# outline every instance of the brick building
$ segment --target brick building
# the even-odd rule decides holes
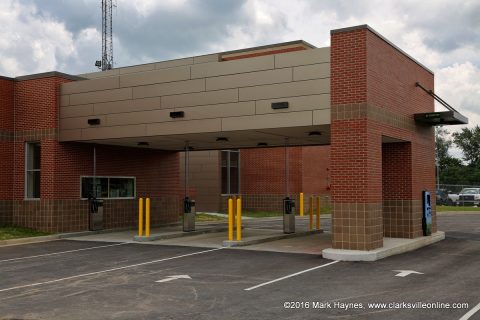
[[[317,48],[300,41],[128,67],[75,76],[54,72],[0,80],[0,224],[14,224],[47,231],[76,231],[88,229],[87,198],[94,189],[105,201],[105,227],[110,228],[135,226],[137,197],[151,196],[153,224],[176,221],[182,209],[181,159],[180,152],[188,146],[199,152],[196,156],[215,162],[210,175],[200,167],[200,181],[223,171],[221,150],[240,150],[240,190],[248,207],[263,209],[279,202],[285,193],[284,144],[288,141],[289,167],[289,191],[295,198],[298,193],[331,193],[333,248],[369,250],[383,246],[383,237],[413,238],[422,236],[422,191],[435,189],[434,134],[432,126],[417,122],[414,115],[434,112],[434,100],[431,95],[417,87],[416,82],[431,91],[434,87],[433,73],[366,25],[331,31],[331,47]],[[216,201],[222,202],[222,180],[217,177]],[[435,202],[433,198],[433,231],[436,231]],[[234,188],[236,182],[232,175],[227,188]],[[95,181],[94,176],[94,152],[96,156]]]

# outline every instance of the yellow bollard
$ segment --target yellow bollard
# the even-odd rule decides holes
[[[138,236],[142,236],[143,234],[143,198],[139,198],[139,210],[138,208],[139,216],[138,234]]]
[[[320,206],[321,201],[320,200],[320,196],[318,196],[317,199],[317,203],[316,220],[316,229],[319,230],[320,228],[320,215],[321,211]]]
[[[231,241],[233,240],[233,199],[229,198],[231,199],[228,199],[228,240]]]
[[[304,216],[304,195],[302,191],[299,196],[299,203],[300,201],[299,206],[300,216]]]
[[[233,226],[235,229],[236,217],[236,196],[231,196],[233,204],[232,206],[233,216]]]
[[[236,224],[237,230],[237,234],[236,239],[237,241],[241,241],[242,237],[242,231],[241,226],[242,220],[241,222],[242,209],[241,200],[239,197],[237,200],[237,208],[236,206],[237,212],[236,211],[237,217],[237,226]]]
[[[150,235],[150,198],[146,198],[146,214],[145,229],[145,233],[146,237],[149,237]]]
[[[310,196],[310,200],[309,217],[309,230],[312,230],[313,228],[313,213],[314,199],[314,195]]]

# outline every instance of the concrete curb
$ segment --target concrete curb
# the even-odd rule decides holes
[[[1,240],[0,242],[0,246],[4,246],[17,245],[35,243],[51,241],[56,240],[60,240],[59,235],[49,235],[47,236],[29,237],[5,240]]]
[[[480,211],[445,211],[443,212],[437,212],[437,215],[444,215],[453,216],[461,214],[464,215],[464,214],[471,215],[480,215]]]
[[[305,236],[318,233],[323,233],[323,229],[318,230],[314,230],[294,233],[288,234],[270,235],[264,236],[266,235],[250,237],[240,241],[231,241],[227,240],[223,241],[223,247],[240,247],[269,242],[278,240],[287,239],[298,237]]]
[[[322,257],[330,260],[351,261],[374,261],[391,256],[415,250],[420,248],[440,241],[445,239],[445,232],[439,231],[430,236],[426,236],[413,239],[389,238],[384,238],[384,247],[370,251],[356,250],[336,249],[330,248],[322,250]]]
[[[214,233],[228,231],[228,227],[221,227],[219,228],[213,228],[197,230],[189,232],[184,232],[182,231],[163,234],[161,233],[153,234],[148,237],[144,236],[134,236],[133,241],[140,242],[146,242],[160,240],[164,240],[184,237],[205,234],[210,233]]]

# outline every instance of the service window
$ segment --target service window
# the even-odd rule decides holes
[[[135,177],[129,177],[99,176],[95,177],[89,176],[81,177],[81,199],[87,199],[92,197],[109,199],[136,198],[136,181]]]

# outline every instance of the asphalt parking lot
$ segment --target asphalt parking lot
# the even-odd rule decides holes
[[[112,243],[63,240],[32,244],[0,247],[0,319],[287,319],[480,319],[480,312],[471,313],[480,307],[480,272],[480,215],[439,215],[439,229],[447,231],[447,239],[416,251],[374,262],[339,262],[323,259],[318,255],[161,245],[157,246],[127,243]],[[408,309],[407,302],[418,306],[422,304],[462,303],[458,309],[434,308]],[[398,276],[403,269],[417,272],[404,277]],[[422,305],[429,308],[436,305]]]

